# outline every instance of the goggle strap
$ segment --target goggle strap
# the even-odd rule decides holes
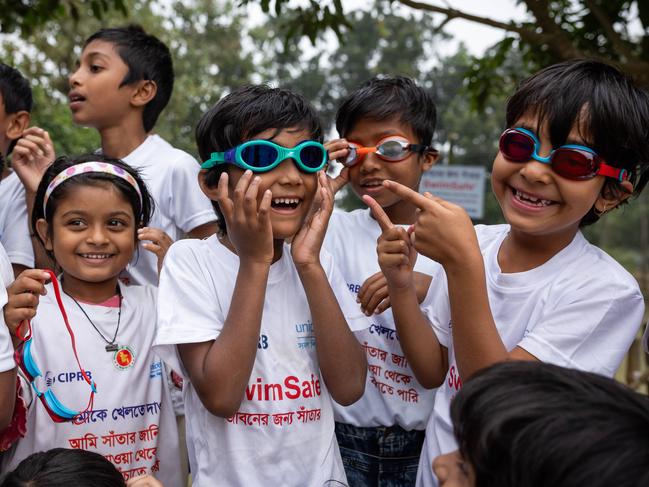
[[[627,171],[621,168],[617,168],[606,164],[601,164],[599,167],[598,174],[616,179],[619,182],[621,182],[627,178]]]
[[[55,274],[47,268],[46,271],[50,276],[53,286],[57,303],[69,334],[76,362],[84,379],[91,388],[93,383],[81,365],[77,353],[75,336],[68,319],[67,314],[63,305],[59,285]]]

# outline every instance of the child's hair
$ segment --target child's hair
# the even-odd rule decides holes
[[[34,453],[25,459],[11,472],[7,476],[0,487],[85,487],[91,485],[95,487],[125,487],[126,484],[122,475],[111,462],[98,453],[76,449],[55,448],[47,451]]]
[[[301,95],[288,89],[274,88],[264,85],[250,85],[239,88],[221,99],[203,115],[197,125],[195,133],[199,154],[202,161],[209,159],[212,152],[223,152],[240,144],[269,129],[275,129],[278,134],[282,129],[292,128],[304,129],[309,134],[310,140],[323,141],[323,134],[320,120],[314,107]],[[222,172],[228,172],[229,164],[220,164],[208,170],[205,179],[207,186],[215,188]],[[223,222],[222,214],[216,202],[212,202],[220,222]],[[225,225],[221,224],[221,230],[225,233]]]
[[[4,110],[7,115],[22,111],[31,112],[33,104],[32,91],[28,80],[16,69],[0,62],[0,94],[4,103]],[[7,152],[10,154],[17,141],[12,141]]]
[[[115,187],[131,205],[137,223],[135,231],[136,233],[138,226],[146,226],[150,220],[154,207],[154,202],[145,184],[141,178],[137,170],[120,160],[106,157],[99,154],[90,154],[71,159],[66,156],[59,157],[48,168],[43,176],[36,192],[34,206],[31,217],[32,232],[38,235],[36,228],[37,221],[42,217],[50,224],[59,204],[75,187],[92,185],[97,186],[109,183]],[[57,186],[51,193],[47,199],[46,209],[43,208],[47,188],[54,178],[67,169],[86,162],[96,162],[109,164],[119,168],[133,177],[139,190],[139,195],[135,187],[123,178],[108,172],[87,172],[68,178]],[[137,241],[137,232],[134,237]]]
[[[91,35],[84,43],[84,48],[93,41],[101,41],[113,44],[122,60],[128,66],[128,73],[121,83],[120,87],[142,80],[149,80],[154,81],[157,87],[156,96],[144,107],[143,118],[144,131],[148,132],[152,130],[160,114],[167,104],[171,96],[174,82],[174,73],[171,55],[167,46],[155,36],[148,34],[139,25],[130,25],[122,27],[102,29]]]
[[[475,472],[477,486],[484,487],[611,487],[649,486],[649,398],[637,393],[607,377],[539,362],[511,361],[492,366],[479,372],[464,384],[451,405],[451,417],[462,457],[471,464]]]
[[[609,165],[626,169],[634,186],[633,194],[637,195],[643,190],[649,176],[649,95],[634,85],[630,78],[613,66],[595,60],[572,60],[553,65],[544,69],[522,82],[508,102],[506,110],[506,123],[510,128],[522,117],[526,115],[537,117],[538,125],[547,124],[553,148],[565,144],[572,127],[577,123],[580,133],[588,146],[592,147]],[[618,194],[622,189],[616,181],[608,177],[603,190]],[[596,222],[600,217],[593,208],[581,221],[582,226]]]
[[[360,119],[370,119],[380,121],[398,117],[401,123],[409,125],[419,140],[413,142],[432,146],[433,137],[437,120],[436,107],[432,93],[428,90],[416,84],[414,80],[403,76],[383,77],[375,76],[352,92],[344,99],[337,112],[336,119],[336,128],[341,137],[346,137],[354,128]]]

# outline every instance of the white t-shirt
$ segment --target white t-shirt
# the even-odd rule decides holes
[[[23,265],[30,268],[34,267],[34,254],[30,234],[24,186],[16,174],[12,172],[0,182],[0,242],[4,247],[11,263]]]
[[[9,330],[4,321],[3,313],[0,313],[0,372],[4,372],[11,370],[15,367],[13,346]],[[0,312],[8,300],[6,289],[13,281],[13,271],[11,264],[1,243],[0,244]]]
[[[172,146],[158,135],[149,135],[143,143],[122,160],[139,170],[146,185],[155,202],[155,210],[148,226],[164,230],[175,241],[196,227],[216,220],[215,212],[209,200],[201,190],[197,178],[201,167],[194,158],[185,152]],[[140,246],[127,270],[132,283],[158,285],[157,256]]]
[[[17,443],[16,448],[3,459],[3,471],[7,472],[32,453],[57,447],[78,448],[98,452],[113,462],[126,479],[145,473],[154,475],[167,487],[179,487],[187,482],[181,478],[177,429],[161,360],[151,349],[155,331],[156,314],[155,303],[155,288],[148,286],[121,286],[122,300],[120,325],[116,340],[121,348],[127,346],[132,358],[122,352],[106,352],[105,342],[70,297],[62,293],[62,301],[75,336],[77,352],[81,364],[98,386],[91,409],[70,422],[54,423],[40,400],[35,396],[28,408],[26,436]],[[89,402],[90,388],[81,375],[74,356],[70,338],[55,299],[52,283],[46,285],[47,295],[41,297],[36,316],[32,321],[33,340],[31,350],[33,358],[43,374],[36,384],[41,388],[50,385],[58,400],[70,409],[82,411]],[[83,308],[105,338],[112,339],[118,319],[119,307],[114,307],[81,303]]]
[[[497,259],[498,251],[509,230],[509,225],[480,226],[476,230],[485,265],[489,301],[494,320],[505,347],[509,350],[520,347],[544,362],[612,377],[632,344],[642,320],[644,309],[643,297],[634,278],[613,259],[600,249],[590,244],[579,231],[570,244],[541,266],[522,273],[501,273]],[[449,369],[444,383],[438,390],[434,409],[426,430],[426,440],[420,460],[417,486],[436,486],[430,463],[438,455],[457,449],[450,419],[450,402],[461,386],[452,343],[450,314],[447,285],[431,287],[423,306],[441,344],[448,347]]]
[[[392,426],[396,424],[407,430],[424,430],[433,407],[434,391],[425,389],[417,382],[401,348],[391,308],[380,314],[370,317],[371,327],[356,333],[356,337],[365,349],[369,368],[364,396],[357,402],[346,407],[335,404],[334,408],[336,421],[363,427]],[[377,240],[381,233],[379,225],[370,215],[368,209],[349,212],[334,212],[331,218],[323,247],[332,254],[350,290],[357,294],[365,280],[380,270],[376,250]],[[416,271],[431,275],[440,265],[423,256],[418,256],[415,266]]]
[[[159,319],[155,345],[164,360],[185,375],[184,394],[189,455],[194,487],[233,486],[278,486],[321,487],[329,481],[347,483],[334,433],[332,401],[319,370],[311,315],[305,293],[290,254],[290,246],[284,245],[282,258],[271,266],[266,290],[257,355],[245,394],[238,412],[229,419],[213,415],[203,406],[176,354],[176,344],[213,341],[219,336],[228,313],[238,272],[239,258],[229,250],[214,235],[204,240],[182,240],[174,243],[166,256],[159,287]],[[333,263],[331,256],[325,252],[321,257],[322,264],[350,327],[354,330],[369,326]]]

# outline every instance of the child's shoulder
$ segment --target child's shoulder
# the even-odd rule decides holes
[[[157,167],[171,167],[169,168],[181,167],[189,164],[198,172],[199,166],[195,158],[188,153],[172,145],[160,136],[156,134],[150,134],[145,141],[124,159],[127,162],[132,165],[136,165],[150,162],[155,163]]]
[[[333,212],[330,219],[330,224],[341,226],[368,226],[373,221],[371,217],[368,209],[359,209],[348,211],[336,208]]]
[[[503,238],[510,231],[510,225],[506,224],[487,225],[483,224],[479,224],[474,226],[480,248],[483,250],[491,244],[496,242]]]

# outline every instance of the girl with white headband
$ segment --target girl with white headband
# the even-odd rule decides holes
[[[8,472],[31,453],[57,447],[78,448],[98,452],[114,463],[126,480],[148,473],[160,479],[166,487],[181,486],[177,431],[163,364],[158,356],[151,351],[156,321],[156,292],[152,286],[128,286],[119,281],[119,275],[137,254],[138,230],[147,224],[152,211],[153,201],[138,173],[122,161],[94,155],[72,160],[62,156],[47,169],[37,190],[31,226],[46,250],[58,263],[60,275],[37,269],[24,271],[8,290],[9,300],[4,309],[5,321],[14,337],[16,360],[24,377],[23,390],[30,393],[27,409],[26,432],[13,451],[3,458],[1,472]]]

